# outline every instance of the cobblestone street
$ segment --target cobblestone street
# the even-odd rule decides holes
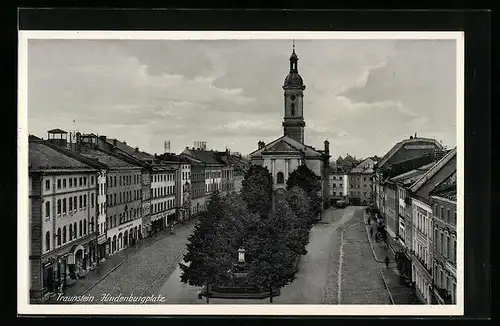
[[[127,296],[131,295],[138,296],[148,296],[156,293],[159,288],[171,274],[181,259],[187,243],[187,239],[194,229],[194,225],[190,223],[181,226],[176,230],[174,234],[163,233],[155,236],[157,238],[150,241],[148,237],[145,241],[149,241],[148,245],[139,250],[132,248],[125,249],[121,255],[122,261],[119,262],[116,269],[112,270],[99,281],[95,278],[100,278],[102,273],[92,275],[88,275],[89,280],[80,280],[80,284],[85,284],[93,281],[94,283],[88,290],[84,290],[80,292],[70,288],[65,295],[80,295],[84,293],[88,296],[94,296],[98,301],[103,294],[109,294],[114,297],[120,295]],[[103,263],[103,266],[113,266],[113,259],[119,259],[114,257]],[[96,301],[95,303],[102,304],[107,302]],[[106,303],[114,304],[112,301]],[[127,253],[128,250],[133,252]]]
[[[379,244],[369,241],[368,228],[365,224],[363,208],[351,206],[344,209],[331,209],[323,213],[322,221],[312,227],[310,242],[307,247],[308,253],[299,261],[299,269],[294,282],[281,289],[281,294],[273,300],[275,304],[391,304],[391,299],[385,283],[393,290],[392,300],[397,301],[401,304],[410,302],[408,290],[398,285],[398,275],[393,262],[387,270],[378,256],[384,255],[384,248]],[[165,304],[206,304],[206,298],[198,299],[198,292],[202,289],[179,282],[181,272],[178,266],[187,243],[187,239],[193,230],[193,224],[181,226],[174,234],[161,234],[151,239],[145,239],[143,244],[127,249],[110,259],[68,291],[67,295],[85,294],[96,298],[96,304],[103,294],[127,296],[131,295],[138,296],[161,295],[166,298]],[[224,299],[212,298],[209,304],[268,304],[270,299]]]

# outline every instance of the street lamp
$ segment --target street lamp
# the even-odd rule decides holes
[[[241,248],[238,251],[238,259],[239,263],[244,263],[245,261],[245,249]]]

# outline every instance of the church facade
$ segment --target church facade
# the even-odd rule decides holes
[[[318,150],[311,146],[305,145],[305,123],[303,113],[303,102],[305,86],[302,78],[298,72],[298,57],[294,48],[289,60],[290,62],[290,70],[284,81],[283,87],[284,93],[284,117],[282,125],[284,135],[267,144],[261,141],[258,142],[258,149],[250,154],[252,164],[263,166],[268,168],[272,175],[273,179],[273,187],[275,191],[284,190],[289,176],[297,167],[304,164],[318,176],[321,178],[322,186],[321,196],[326,201],[329,197],[329,141],[325,140],[323,150]]]

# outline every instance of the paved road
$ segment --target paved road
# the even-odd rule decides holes
[[[329,210],[322,216],[323,223],[317,224],[312,228],[310,242],[307,247],[308,254],[302,257],[299,266],[299,270],[293,283],[281,289],[281,295],[273,299],[274,304],[336,304],[338,299],[340,254],[340,242],[343,229],[357,223],[362,217],[362,208],[356,207],[349,207],[345,209]],[[197,294],[201,289],[180,283],[180,268],[176,268],[171,277],[167,280],[158,293],[167,298],[165,303],[178,304],[206,304],[206,298],[198,299]],[[270,299],[223,299],[215,298],[210,300],[210,304],[268,304]],[[358,286],[349,279],[356,279],[356,275],[350,275],[344,269],[343,291],[349,291]],[[367,256],[363,258],[373,262],[373,256]],[[374,278],[380,277],[377,269]],[[367,250],[371,250],[367,241]],[[357,261],[357,265],[364,262]],[[381,292],[380,287],[375,290]],[[345,245],[343,250],[348,250]],[[366,277],[371,279],[371,275]],[[386,293],[384,288],[382,293]]]
[[[273,299],[275,304],[342,304],[355,303],[390,304],[389,298],[378,269],[381,265],[374,260],[362,220],[363,214],[363,207],[348,207],[344,209],[327,210],[323,215],[322,222],[312,228],[310,242],[307,247],[308,253],[299,261],[299,271],[294,282],[281,289],[281,295]],[[85,294],[99,298],[105,293],[114,296],[138,296],[161,295],[166,298],[165,304],[206,304],[206,298],[198,299],[199,288],[193,287],[180,282],[180,270],[178,266],[187,243],[187,239],[194,227],[190,225],[176,231],[175,235],[169,235],[157,241],[131,256],[122,264]],[[260,300],[210,299],[210,304],[269,304],[269,298]]]
[[[168,235],[131,256],[121,265],[86,293],[87,296],[93,296],[99,300],[103,294],[108,294],[112,296],[117,296],[121,294],[123,296],[149,296],[156,293],[158,289],[172,273],[180,260],[187,244],[189,235],[193,232],[194,225],[186,225],[176,231],[175,234]],[[97,302],[102,303],[117,304],[114,302]]]

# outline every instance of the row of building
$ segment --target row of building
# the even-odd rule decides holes
[[[331,204],[335,204],[338,200],[346,201],[354,205],[371,205],[374,201],[374,182],[376,158],[372,157],[368,157],[360,162],[353,166],[342,166],[338,164],[333,164],[330,168],[329,178],[330,192],[329,196]]]
[[[374,191],[374,200],[379,214],[384,221],[390,245],[395,251],[400,271],[412,284],[418,297],[426,304],[456,304],[457,264],[457,238],[456,155],[456,148],[448,150],[434,139],[419,138],[415,135],[398,143],[375,164]]]
[[[250,165],[248,161],[229,152],[208,151],[204,148],[187,148],[178,155],[166,153],[160,155],[147,153],[118,140],[92,134],[76,133],[68,143],[66,131],[55,129],[48,132],[48,139],[44,140],[31,135],[29,141],[29,210],[30,232],[30,297],[33,302],[42,302],[71,285],[111,255],[173,224],[184,221],[206,209],[207,199],[215,191],[226,194],[232,191],[239,191],[244,173]]]

